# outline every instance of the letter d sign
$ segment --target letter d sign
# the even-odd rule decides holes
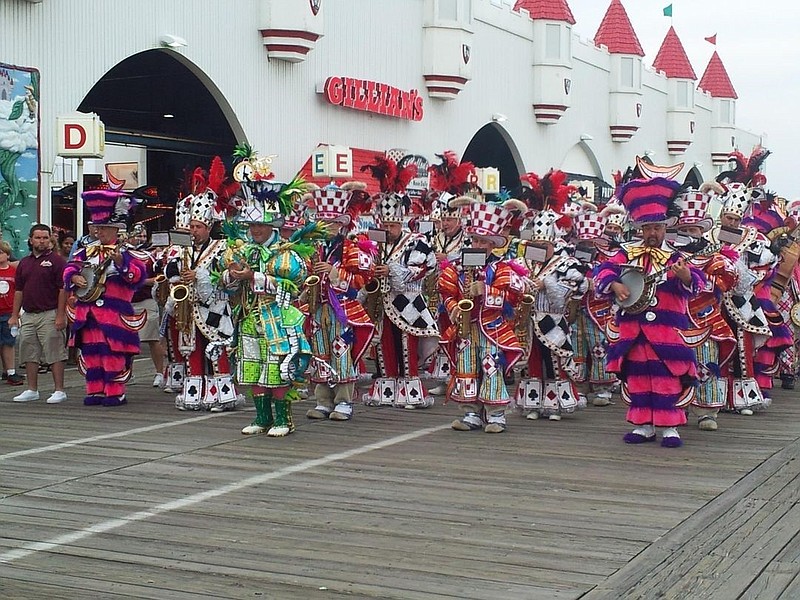
[[[87,134],[85,129],[81,124],[73,123],[64,123],[64,148],[68,150],[77,150],[85,145],[87,138]]]

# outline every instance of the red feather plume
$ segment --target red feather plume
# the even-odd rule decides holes
[[[370,171],[371,176],[377,180],[381,191],[385,193],[396,193],[401,194],[405,193],[407,187],[416,174],[417,168],[415,164],[410,164],[399,170],[397,164],[391,159],[385,156],[376,155],[374,164],[368,164],[361,167],[361,171]]]
[[[457,155],[452,151],[445,151],[441,154],[435,155],[442,160],[440,164],[432,165],[428,168],[429,176],[429,188],[434,191],[445,192],[456,195],[466,192],[469,186],[469,178],[474,169],[474,164],[468,161],[459,163]]]
[[[766,177],[760,170],[763,163],[772,152],[758,145],[753,150],[750,156],[746,158],[739,150],[735,150],[730,153],[728,157],[729,162],[733,162],[734,166],[731,170],[724,172],[717,176],[716,180],[721,183],[726,182],[738,182],[753,187],[763,187],[767,181]]]
[[[359,215],[370,212],[373,209],[374,203],[373,199],[366,190],[354,189],[351,193],[348,203],[346,213],[351,217],[351,223],[354,223],[358,219]]]

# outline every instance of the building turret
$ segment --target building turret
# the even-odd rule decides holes
[[[694,92],[694,83],[697,79],[696,75],[682,44],[673,27],[671,25],[653,63],[653,68],[666,74],[668,95],[667,108],[667,145],[669,154],[674,155],[683,154],[692,142],[694,138],[695,121]]]
[[[447,100],[454,99],[471,78],[472,24],[471,0],[425,0],[425,16],[423,28],[423,73],[429,97]]]
[[[321,11],[322,0],[310,0],[306,2],[299,2],[295,0],[262,0],[261,10],[260,31],[263,43],[267,50],[268,58],[295,63],[304,61],[308,52],[314,49],[317,41],[323,34],[324,26],[323,15]]]
[[[571,28],[576,22],[566,0],[517,0],[514,10],[526,10],[533,21],[533,41],[534,45],[533,76],[534,91],[533,108],[536,121],[542,124],[555,124],[571,105],[570,96],[572,81],[572,65]]]
[[[736,101],[738,97],[722,62],[718,54],[715,50],[697,87],[710,94],[712,98],[711,153],[712,163],[717,166],[727,164],[729,153],[736,148],[735,123]]]
[[[611,137],[614,142],[628,142],[639,129],[643,107],[642,102],[642,59],[644,52],[629,19],[621,0],[612,0],[594,38],[595,45],[606,47],[611,56],[609,108],[609,124]]]

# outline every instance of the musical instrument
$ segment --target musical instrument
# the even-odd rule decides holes
[[[174,313],[173,313],[178,331],[186,333],[190,332],[193,326],[192,303],[190,299],[191,295],[191,290],[189,286],[185,284],[174,284],[170,290],[169,295],[170,299],[174,302]],[[181,266],[182,270],[186,270],[191,263],[190,248],[187,246],[183,248],[182,262]]]
[[[529,327],[535,299],[534,294],[526,293],[522,297],[515,321],[514,328],[515,334],[524,348],[528,348]]]
[[[471,331],[471,314],[474,307],[474,302],[472,299],[472,285],[474,281],[474,267],[466,267],[464,270],[464,286],[462,299],[458,301],[457,306],[459,311],[458,324],[458,335],[462,338],[469,338]]]
[[[646,275],[641,268],[635,265],[621,265],[622,269],[619,281],[628,288],[629,294],[628,299],[620,300],[615,296],[614,303],[628,314],[639,314],[654,304],[657,286],[663,275],[667,273],[671,267],[666,267]],[[683,256],[686,262],[697,256],[710,255],[718,252],[723,244],[715,244]]]
[[[377,324],[383,320],[383,294],[388,292],[388,278],[382,277],[373,279],[366,284],[364,288],[367,295],[364,306],[365,310],[372,321]],[[384,251],[384,245],[386,241],[386,231],[378,229],[369,229],[368,235],[372,241],[375,241],[379,247],[379,251],[375,262],[375,266],[381,266],[382,262],[381,258]]]
[[[783,295],[788,285],[791,280],[794,269],[800,258],[800,244],[796,243],[800,235],[800,226],[798,226],[786,234],[789,242],[781,252],[781,259],[775,271],[775,274],[771,286],[770,293],[772,301],[777,304]]]
[[[307,276],[304,282],[305,293],[308,306],[308,315],[314,319],[320,298],[321,279],[319,275],[313,273],[314,266],[319,263],[318,247],[311,257],[311,269],[312,273]]]
[[[155,290],[155,298],[158,305],[163,307],[170,295],[169,285],[167,281],[167,277],[162,273],[155,276],[154,280]]]
[[[106,271],[114,257],[109,257],[97,265],[88,262],[84,262],[79,273],[87,282],[87,286],[83,288],[75,288],[74,293],[78,301],[92,303],[99,299],[105,290]]]

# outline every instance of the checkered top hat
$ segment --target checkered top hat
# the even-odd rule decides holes
[[[742,183],[735,182],[724,185],[724,191],[720,199],[722,203],[721,214],[731,214],[742,218],[752,202],[752,190]]]
[[[360,171],[369,171],[379,184],[380,192],[374,197],[377,219],[382,223],[402,223],[411,204],[406,194],[406,188],[417,173],[417,164],[411,164],[399,169],[396,162],[389,157],[377,155],[374,159],[374,163],[362,166]]]
[[[127,193],[120,190],[108,189],[97,189],[83,192],[82,198],[90,215],[90,224],[95,225],[116,227],[120,229],[127,229],[127,220],[136,204]]]
[[[452,151],[444,151],[443,153],[435,155],[442,161],[438,164],[431,165],[428,169],[429,177],[429,193],[438,195],[434,203],[433,216],[437,218],[451,217],[460,218],[464,216],[463,206],[451,206],[451,202],[470,187],[469,179],[475,167],[472,162],[460,162],[456,154]]]
[[[294,230],[300,229],[306,225],[307,221],[307,206],[301,202],[296,202],[289,214],[285,217],[283,227]]]
[[[529,220],[528,225],[525,229],[531,231],[530,241],[548,242],[555,243],[559,236],[556,225],[556,221],[562,216],[552,210],[547,209],[538,212]]]
[[[581,241],[589,241],[596,240],[602,237],[607,223],[607,217],[603,214],[596,212],[585,211],[573,217],[573,223],[577,239]]]
[[[676,205],[681,209],[681,214],[676,224],[678,227],[685,226],[697,226],[702,228],[703,232],[709,231],[713,225],[713,219],[708,215],[709,199],[707,195],[697,190],[688,190],[680,194],[676,201]]]
[[[357,181],[345,182],[341,187],[332,184],[312,191],[303,197],[317,220],[329,221],[346,225],[351,223],[358,215],[358,211],[354,211],[355,204],[361,204],[360,198],[368,196],[365,183]]]
[[[503,233],[504,228],[510,223],[513,217],[511,210],[498,204],[478,200],[468,196],[461,196],[451,201],[450,205],[456,207],[464,207],[467,217],[466,232],[471,235],[487,238],[495,247],[500,247],[507,243],[507,237]]]
[[[660,177],[655,177],[650,179],[635,179],[624,185],[618,192],[618,197],[630,215],[632,221],[636,225],[663,223],[669,226],[674,224],[677,218],[674,201],[677,192],[680,188],[680,182]]]
[[[233,199],[240,186],[239,182],[227,180],[225,167],[220,157],[216,156],[212,161],[210,168],[208,172],[199,167],[194,170],[190,179],[186,184],[188,194],[176,203],[175,224],[176,229],[188,230],[191,221],[199,221],[210,227],[214,221],[223,220],[229,212],[236,212],[236,203]]]

